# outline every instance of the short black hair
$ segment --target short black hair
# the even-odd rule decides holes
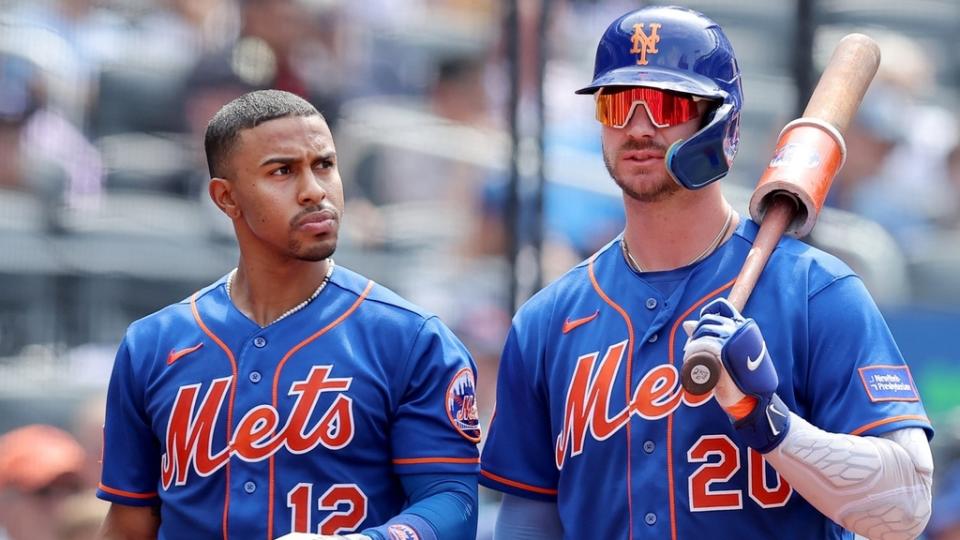
[[[291,116],[319,116],[325,120],[320,112],[311,104],[302,98],[289,92],[277,90],[259,90],[244,94],[222,107],[209,122],[206,129],[204,143],[210,177],[222,177],[224,173],[224,161],[231,151],[241,131],[253,128],[263,123],[274,119]]]

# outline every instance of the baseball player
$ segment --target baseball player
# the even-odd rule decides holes
[[[119,348],[108,392],[100,497],[113,503],[103,529],[103,538],[216,539],[334,538],[426,540],[467,538],[475,535],[476,521],[479,425],[475,395],[475,364],[465,348],[438,319],[332,260],[344,204],[333,139],[325,120],[313,106],[292,94],[272,90],[249,93],[227,104],[210,120],[205,137],[212,200],[233,222],[240,249],[239,265],[234,271],[182,301],[132,324]]]
[[[724,199],[718,179],[726,174],[736,151],[742,98],[739,69],[732,47],[719,26],[699,13],[676,7],[648,7],[615,19],[599,41],[593,82],[577,92],[594,96],[607,169],[622,190],[627,223],[623,234],[529,300],[516,315],[503,352],[498,379],[497,406],[482,458],[481,483],[505,493],[497,524],[498,539],[538,538],[668,539],[719,538],[840,539],[860,534],[873,539],[915,538],[922,530],[929,516],[932,462],[928,439],[933,434],[909,370],[861,280],[841,261],[790,238],[780,241],[742,314],[724,300],[757,234],[758,224],[738,216]],[[725,370],[715,391],[698,399],[681,388],[679,374],[685,355],[706,351],[722,359]]]

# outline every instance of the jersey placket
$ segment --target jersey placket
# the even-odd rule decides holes
[[[630,462],[632,490],[632,538],[670,538],[669,513],[670,490],[666,481],[666,463],[671,447],[667,432],[668,416],[660,416],[659,409],[647,407],[649,403],[662,401],[653,397],[643,379],[656,378],[668,387],[670,395],[679,390],[679,379],[667,370],[670,325],[689,276],[688,275],[666,300],[654,286],[638,287],[637,298],[632,300],[639,305],[631,311],[637,334],[634,349],[631,387],[634,397],[631,420]],[[652,412],[655,417],[647,418]]]
[[[268,373],[283,353],[279,340],[275,340],[268,329],[260,329],[245,337],[237,356],[238,371],[235,382],[236,394],[234,404],[233,437],[244,436],[239,431],[243,429],[244,418],[255,409],[262,410],[271,403],[271,387],[272,373]],[[268,508],[269,486],[268,460],[249,456],[240,456],[235,449],[231,459],[229,529],[238,537],[266,537],[263,509]],[[277,431],[283,428],[282,415],[279,416]],[[257,536],[251,533],[258,530],[265,531]]]

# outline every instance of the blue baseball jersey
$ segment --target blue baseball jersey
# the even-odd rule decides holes
[[[637,274],[627,264],[617,239],[529,300],[516,315],[502,354],[497,391],[497,405],[482,455],[481,484],[522,497],[556,500],[565,538],[648,539],[744,538],[831,539],[854,537],[813,508],[758,453],[742,443],[711,394],[697,399],[682,390],[679,375],[686,338],[681,322],[697,318],[702,305],[729,292],[757,233],[757,224],[744,219],[731,239],[700,263],[673,271]],[[906,427],[931,429],[908,369],[886,325],[860,279],[842,261],[793,239],[783,239],[771,257],[743,313],[757,320],[780,378],[779,395],[794,412],[827,431],[871,436]]]
[[[478,443],[480,435],[475,393],[476,367],[467,350],[441,322],[390,291],[342,267],[335,267],[323,292],[306,307],[262,329],[235,308],[225,289],[225,277],[183,301],[131,324],[119,349],[108,391],[100,498],[126,505],[161,505],[160,539],[272,539],[290,532],[341,534],[383,524],[403,509],[405,500],[399,476],[422,473],[475,473],[479,470]]]

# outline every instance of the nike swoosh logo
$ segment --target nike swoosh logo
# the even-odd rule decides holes
[[[766,414],[773,436],[777,436],[781,433],[776,428],[772,419],[770,415],[771,411],[779,416],[786,417],[786,415],[776,409],[773,404],[770,404],[767,409]]]
[[[592,321],[597,318],[599,314],[599,309],[593,314],[582,318],[571,320],[568,317],[564,322],[562,328],[562,333],[566,334],[578,327],[588,323]]]
[[[760,352],[757,356],[755,360],[752,360],[748,355],[746,361],[747,367],[749,371],[754,371],[758,368],[767,352],[765,341],[762,341],[762,348]]]
[[[167,358],[167,365],[171,365],[179,359],[199,349],[204,345],[202,341],[195,346],[177,351],[171,350]]]

